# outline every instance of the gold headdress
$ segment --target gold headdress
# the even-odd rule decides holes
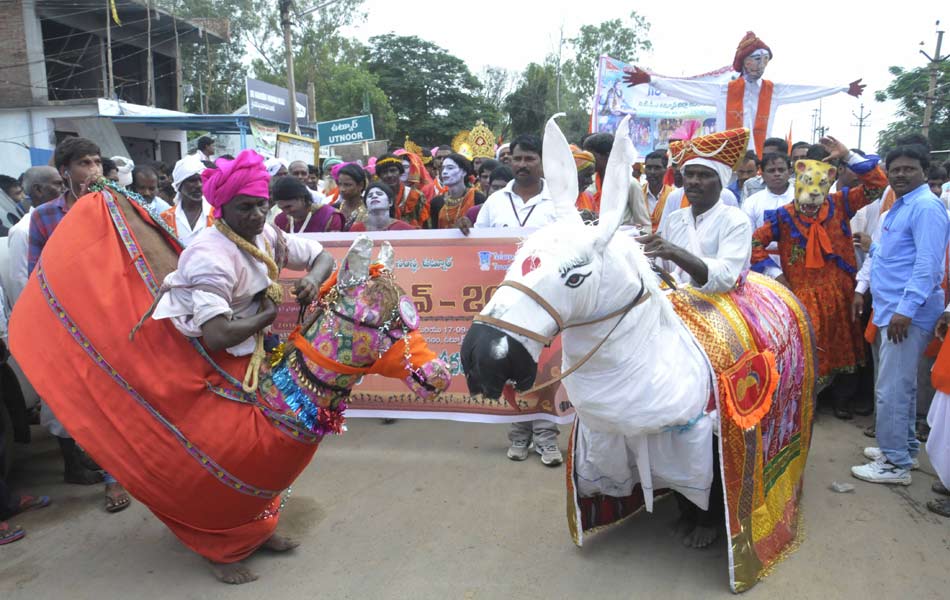
[[[486,126],[482,120],[479,120],[469,134],[469,140],[473,153],[473,158],[495,158],[495,136],[491,130]]]
[[[406,151],[419,157],[423,164],[428,164],[432,159],[431,154],[427,153],[416,143],[410,140],[408,134],[405,139],[404,148]]]
[[[469,160],[472,160],[473,156],[473,151],[470,139],[470,132],[466,130],[458,133],[453,139],[451,145],[454,151],[463,156]]]

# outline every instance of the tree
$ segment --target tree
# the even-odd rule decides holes
[[[879,132],[878,143],[879,152],[884,154],[895,146],[894,138],[911,133],[920,133],[922,124],[925,100],[929,85],[929,67],[920,67],[909,70],[893,65],[888,71],[895,77],[886,89],[875,94],[875,99],[880,102],[891,100],[898,101],[897,120],[889,124],[887,128]],[[950,149],[950,71],[950,63],[944,62],[939,65],[935,99],[929,134],[931,146],[934,150]]]
[[[470,129],[482,115],[485,107],[480,96],[482,86],[463,61],[436,45],[415,36],[399,36],[392,33],[371,38],[365,61],[367,69],[378,78],[379,86],[388,96],[396,116],[396,132],[394,140],[401,142],[404,136],[409,135],[417,142],[425,146],[448,142],[458,131]]]
[[[522,75],[516,88],[507,98],[505,102],[505,109],[509,115],[512,138],[522,134],[540,134],[546,121],[552,113],[554,101],[554,91],[556,84],[555,66],[549,62],[545,64],[530,63]]]
[[[599,56],[606,55],[632,63],[638,59],[640,52],[652,49],[652,45],[648,38],[650,26],[646,19],[634,11],[629,14],[629,23],[619,19],[608,20],[598,25],[585,25],[580,28],[578,35],[568,41],[574,57],[564,63],[562,69],[563,77],[569,90],[582,100],[584,109],[590,110],[592,97],[595,91]]]
[[[511,92],[514,79],[513,73],[501,67],[489,66],[484,68],[478,77],[482,87],[480,97],[484,110],[482,118],[488,125],[493,127],[495,134],[507,139],[509,129],[508,116],[504,108],[506,99]]]

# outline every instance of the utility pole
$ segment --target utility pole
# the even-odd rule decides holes
[[[173,21],[176,59],[175,66],[176,102],[176,110],[183,111],[184,101],[182,63],[182,58],[181,49],[179,41],[179,33],[177,27],[178,22],[177,17],[177,0],[176,0],[172,15]]]
[[[147,54],[147,93],[146,104],[155,107],[154,72],[154,65],[151,44],[152,46],[152,4],[151,0],[147,0],[146,4],[147,12],[147,46],[146,50]]]
[[[292,38],[290,12],[293,0],[280,0],[279,5],[281,24],[283,31],[289,95],[290,121],[290,134],[298,134],[296,107],[296,91],[294,75],[294,67],[292,45]]]
[[[862,139],[863,129],[865,126],[865,122],[870,116],[871,112],[865,113],[864,109],[863,101],[860,105],[860,115],[852,113],[857,120],[857,124],[852,126],[858,127],[859,131],[858,144],[858,148],[862,150]]]
[[[106,42],[107,58],[108,80],[108,87],[107,91],[109,100],[115,98],[115,91],[112,54],[111,41],[111,21],[112,17],[111,10],[111,4],[110,0],[105,0],[106,4]]]
[[[929,130],[932,118],[933,110],[933,106],[936,100],[936,86],[939,67],[941,62],[946,60],[948,56],[941,56],[942,39],[945,32],[938,29],[937,34],[936,51],[932,57],[922,50],[919,51],[929,60],[929,83],[927,95],[925,99],[925,105],[921,132],[923,136],[929,138]],[[937,20],[935,25],[939,27],[941,21]]]

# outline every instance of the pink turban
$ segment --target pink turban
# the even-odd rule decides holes
[[[251,149],[241,151],[234,160],[228,160],[221,158],[216,161],[217,168],[202,171],[203,191],[205,198],[214,209],[213,216],[221,219],[221,208],[237,196],[242,195],[263,198],[269,198],[269,188],[270,176],[264,166],[264,158]]]

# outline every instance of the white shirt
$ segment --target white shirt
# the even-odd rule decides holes
[[[726,131],[726,111],[728,83],[666,78],[651,75],[650,84],[659,91],[668,95],[701,105],[715,106],[717,112],[716,127],[718,131]],[[766,136],[771,132],[776,108],[783,104],[799,103],[820,98],[849,90],[848,86],[827,87],[821,86],[782,84],[773,82],[772,102],[767,125]],[[751,81],[747,78],[743,97],[743,126],[752,131],[754,127],[761,85],[759,80]],[[750,135],[748,149],[755,149],[754,136]]]
[[[177,329],[187,337],[201,337],[203,324],[222,314],[231,319],[248,318],[257,313],[260,303],[255,296],[270,285],[266,266],[240,249],[214,226],[200,232],[181,254],[177,270],[167,275],[164,284],[169,290],[160,300],[153,315],[154,319],[170,318]],[[318,242],[296,236],[284,236],[271,226],[265,225],[264,231],[255,241],[258,248],[265,250],[265,238],[272,250],[279,235],[285,239],[288,250],[287,268],[306,271],[322,251],[322,246]],[[252,354],[256,342],[252,336],[227,350],[233,355],[240,356]]]
[[[664,223],[674,211],[680,210],[680,206],[685,192],[685,188],[677,188],[668,196],[660,222],[660,228]],[[723,187],[720,196],[720,201],[727,206],[739,207],[736,199],[732,192]]]
[[[202,201],[202,212],[192,229],[187,216],[181,206],[180,198],[176,198],[175,214],[176,228],[179,239],[185,247],[203,230],[207,229],[208,217],[211,212],[212,208],[206,201]]]
[[[753,230],[757,229],[765,223],[764,215],[766,211],[774,210],[778,208],[794,201],[794,185],[789,185],[784,193],[778,195],[774,194],[766,188],[749,196],[741,208],[746,214],[752,224]]]
[[[658,234],[666,240],[683,248],[704,261],[708,269],[707,283],[698,289],[705,293],[722,293],[731,290],[736,284],[741,273],[749,268],[751,255],[752,228],[748,218],[739,208],[724,204],[721,200],[695,220],[691,207],[676,210],[660,226]],[[664,261],[664,267],[680,282],[695,285],[688,273],[670,261]]]
[[[765,224],[765,212],[775,210],[794,201],[794,186],[790,184],[784,193],[779,195],[774,194],[766,188],[749,196],[743,204],[742,209],[750,220],[753,232]],[[765,249],[770,253],[772,260],[776,263],[776,267],[768,267],[765,273],[770,276],[776,277],[782,274],[781,265],[781,259],[778,253],[778,243],[774,241]]]
[[[158,214],[160,214],[165,211],[172,207],[159,196],[155,196],[151,201],[146,203],[145,206],[148,209]]]
[[[526,201],[514,192],[514,178],[502,189],[490,195],[482,205],[474,226],[480,228],[511,227],[540,227],[552,223],[556,220],[554,203],[547,186],[543,179],[540,193]]]
[[[28,265],[28,254],[30,219],[34,209],[31,205],[29,212],[10,228],[7,239],[8,245],[8,263],[10,287],[8,291],[11,304],[14,304],[25,287],[29,278]]]

